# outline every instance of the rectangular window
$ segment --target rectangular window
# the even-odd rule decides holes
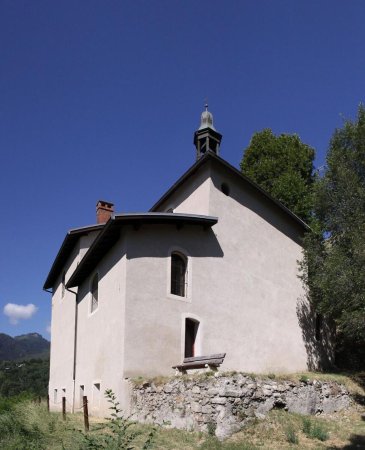
[[[98,284],[99,280],[98,278],[98,274],[95,274],[95,275],[92,280],[91,289],[91,312],[94,312],[98,307]]]
[[[200,323],[196,321],[188,318],[186,318],[185,323],[185,351],[184,356],[185,358],[189,357],[193,357],[196,356],[196,339],[198,331],[199,324]]]
[[[84,385],[80,385],[80,390],[79,403],[80,409],[83,405],[83,398],[85,394]]]
[[[56,405],[57,401],[57,389],[54,389],[54,402]]]
[[[95,408],[99,408],[100,404],[100,383],[95,383],[93,386],[93,407]]]

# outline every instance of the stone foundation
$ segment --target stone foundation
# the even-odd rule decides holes
[[[142,384],[132,384],[131,409],[134,419],[142,422],[155,423],[182,429],[201,431],[215,430],[215,435],[222,439],[237,431],[254,418],[262,419],[271,410],[275,408],[303,414],[329,414],[347,408],[351,402],[350,395],[344,386],[334,382],[312,381],[302,382],[282,381],[266,378],[258,379],[244,374],[226,375],[218,373],[214,376],[177,377],[169,380],[162,384],[151,382],[146,382]]]

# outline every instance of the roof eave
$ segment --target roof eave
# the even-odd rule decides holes
[[[70,229],[67,233],[56,256],[43,286],[43,290],[46,290],[52,288],[60,271],[70,254],[79,237],[91,231],[95,231],[100,230],[104,227],[104,224],[97,224],[93,225],[90,225],[78,228]]]
[[[256,183],[243,174],[237,169],[219,156],[210,151],[209,151],[186,171],[174,184],[152,207],[150,211],[154,211],[162,205],[179,187],[183,183],[191,176],[205,163],[210,159],[218,162],[225,166],[229,170],[234,172],[235,174],[262,194],[268,199],[276,205],[293,219],[307,231],[311,228],[301,219],[289,209],[279,201],[274,198]]]
[[[114,215],[107,223],[102,231],[97,237],[92,244],[82,260],[71,276],[66,285],[67,288],[75,287],[80,285],[92,270],[93,270],[104,255],[115,243],[119,236],[120,230],[123,225],[135,225],[139,224],[154,225],[158,224],[195,225],[210,228],[218,222],[218,217],[197,215],[166,213],[150,213],[118,214]]]

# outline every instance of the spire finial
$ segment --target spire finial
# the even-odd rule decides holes
[[[219,149],[222,138],[221,134],[215,130],[213,123],[213,116],[209,110],[208,112],[208,101],[206,97],[204,106],[205,108],[201,115],[201,121],[199,129],[194,133],[194,144],[197,150],[197,159],[201,158],[205,153],[210,152],[219,155]]]
[[[204,103],[205,110],[201,115],[201,124],[199,129],[208,128],[215,130],[214,126],[213,125],[213,116],[208,110],[208,102],[206,97],[205,104]]]

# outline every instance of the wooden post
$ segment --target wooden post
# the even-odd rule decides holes
[[[62,412],[63,420],[66,420],[66,397],[62,397]]]
[[[47,398],[47,410],[49,413],[50,409],[50,398],[48,393]]]
[[[84,425],[85,431],[89,431],[89,424],[88,407],[88,403],[87,396],[83,396],[83,403],[84,421]]]

